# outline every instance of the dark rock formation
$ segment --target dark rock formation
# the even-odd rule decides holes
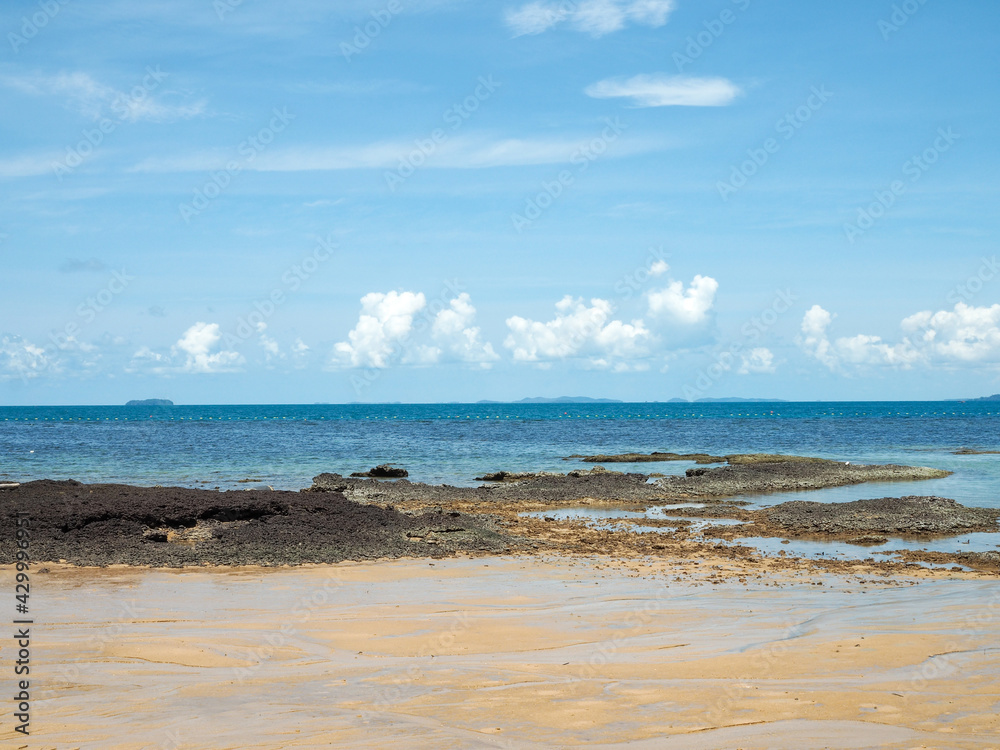
[[[356,472],[351,474],[352,477],[375,478],[404,478],[408,476],[408,471],[402,468],[394,467],[389,464],[382,464],[373,468],[366,472]]]
[[[335,491],[322,494],[257,490],[220,492],[172,487],[136,487],[124,485],[86,485],[78,482],[45,480],[26,483],[0,494],[0,558],[13,561],[15,549],[15,515],[20,511],[28,517],[33,562],[64,560],[74,564],[103,566],[113,564],[173,566],[207,563],[225,565],[275,565],[414,556],[441,557],[460,551],[502,552],[509,548],[509,540],[499,532],[490,519],[439,510],[409,516],[393,509],[355,503]]]

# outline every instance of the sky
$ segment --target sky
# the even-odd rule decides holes
[[[1000,264],[997,259],[1000,89],[1000,6],[991,0],[845,0],[833,4],[766,0],[575,0],[496,3],[466,0],[291,0],[7,1],[0,12],[0,404],[117,404],[133,398],[169,398],[178,403],[455,402],[577,395],[637,401],[740,396],[802,400],[913,400],[974,397],[1000,391]]]

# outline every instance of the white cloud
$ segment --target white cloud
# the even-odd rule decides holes
[[[776,369],[773,354],[768,348],[762,347],[753,348],[748,354],[743,354],[741,365],[737,374],[745,375],[747,374],[774,373]]]
[[[801,329],[803,335],[799,342],[806,353],[815,358],[823,364],[831,369],[836,366],[836,355],[827,337],[827,330],[832,321],[833,317],[829,312],[818,305],[814,305],[804,314]]]
[[[463,362],[478,363],[485,368],[490,367],[492,362],[500,358],[491,344],[480,340],[480,328],[472,326],[476,313],[467,293],[463,292],[449,302],[449,308],[441,311],[436,315],[431,330],[432,338],[447,352]]]
[[[291,347],[291,352],[293,364],[296,369],[304,369],[308,364],[311,348],[300,338],[296,338]]]
[[[102,357],[102,349],[96,345],[59,332],[53,334],[53,341],[57,346],[46,347],[37,345],[19,336],[7,334],[0,337],[0,380],[26,379],[61,376],[80,377],[93,374],[98,370]],[[119,343],[106,336],[104,343],[111,347]]]
[[[654,316],[666,315],[683,324],[694,325],[704,321],[713,305],[719,283],[712,277],[696,275],[686,291],[682,281],[672,281],[665,289],[649,292],[647,296],[649,315]]]
[[[568,22],[574,29],[599,37],[622,29],[630,22],[656,28],[664,25],[674,7],[673,0],[583,0],[579,3],[567,2],[552,2],[534,1],[505,13],[505,21],[515,36],[540,34],[564,22]]]
[[[514,360],[521,362],[538,362],[580,356],[591,356],[591,364],[598,367],[611,366],[614,359],[632,359],[647,356],[652,337],[641,319],[628,323],[609,319],[612,313],[612,303],[601,299],[591,299],[589,308],[582,299],[567,295],[556,304],[556,317],[547,322],[539,322],[517,316],[505,320],[510,332],[503,345],[512,350]]]
[[[664,260],[656,260],[649,268],[649,275],[653,277],[657,277],[667,272],[670,267]]]
[[[572,18],[572,24],[577,30],[589,33],[596,38],[612,32],[620,30],[625,26],[625,13],[620,3],[609,0],[586,0],[579,4]]]
[[[202,322],[197,322],[188,329],[174,346],[171,352],[184,356],[185,360],[180,371],[192,373],[209,373],[232,372],[244,363],[244,358],[238,352],[225,350],[214,351],[222,337],[220,326],[215,323],[209,324]]]
[[[149,346],[143,345],[133,354],[130,363],[125,367],[126,372],[136,372],[146,370],[154,372],[162,372],[169,363],[169,357],[153,350]]]
[[[348,341],[337,343],[334,348],[332,362],[335,366],[386,368],[398,345],[408,339],[412,331],[414,315],[425,307],[426,301],[422,293],[392,291],[388,293],[369,293],[361,299],[362,309],[356,326],[348,334]]]
[[[258,342],[265,355],[265,364],[270,364],[275,360],[284,359],[285,355],[282,352],[280,346],[276,340],[266,334],[267,324],[262,321],[257,324],[257,330],[259,335]]]
[[[855,365],[885,365],[907,369],[922,359],[922,354],[913,347],[909,340],[905,339],[900,343],[893,345],[883,343],[882,337],[860,334],[855,336],[838,338],[833,344],[838,358],[843,362]]]
[[[541,2],[531,2],[516,10],[510,10],[505,13],[506,24],[514,31],[515,36],[540,34],[568,18],[569,12],[560,8],[557,4]]]
[[[850,337],[841,337],[831,342],[827,334],[834,316],[817,304],[805,313],[801,326],[802,335],[798,342],[805,352],[832,371],[843,371],[847,364],[857,367],[870,366],[886,366],[908,369],[925,359],[924,353],[917,349],[907,337],[895,345],[884,343],[881,337],[861,334]]]
[[[626,13],[628,17],[638,23],[653,27],[659,27],[665,25],[670,14],[675,8],[674,0],[637,0],[627,4]]]
[[[701,78],[655,74],[651,75],[639,75],[626,79],[616,78],[602,80],[587,87],[584,93],[593,98],[630,98],[634,107],[689,106],[724,106],[732,102],[742,91],[734,84],[725,78]]]
[[[4,380],[23,379],[33,379],[41,376],[54,367],[55,363],[44,349],[19,336],[6,334],[0,337],[0,379]]]
[[[932,356],[943,360],[957,362],[970,362],[993,361],[1000,358],[1000,303],[987,307],[975,307],[959,302],[952,311],[923,311],[905,318],[901,324],[904,332],[919,336],[917,342],[926,348]]]

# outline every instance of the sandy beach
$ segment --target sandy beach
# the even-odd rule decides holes
[[[1000,587],[996,551],[869,553],[856,535],[922,530],[922,543],[995,528],[997,512],[931,496],[829,504],[793,500],[753,512],[731,498],[746,489],[772,493],[797,482],[820,486],[934,475],[931,469],[757,457],[653,484],[647,475],[594,470],[524,476],[473,489],[322,474],[306,492],[230,491],[44,481],[8,486],[2,493],[5,528],[13,530],[27,518],[30,554],[30,739],[6,725],[0,738],[18,747],[95,748],[371,748],[396,744],[408,748],[995,748],[1000,730],[995,703],[1000,690]],[[572,513],[662,506],[689,515],[664,518],[658,527],[591,522]],[[795,545],[803,539],[851,540],[849,557],[800,556]],[[724,539],[729,520],[774,539],[771,552]],[[19,544],[12,533],[0,534],[0,552],[14,560]],[[0,644],[0,658],[13,665],[17,643]],[[0,584],[14,592],[15,570],[4,567]]]
[[[643,559],[620,561],[602,557],[491,558],[411,559],[289,568],[99,569],[51,565],[33,575],[32,735],[24,740],[6,724],[0,737],[9,747],[148,748],[410,747],[421,748],[645,747],[654,748],[986,748],[999,747],[1000,725],[995,709],[1000,661],[997,643],[1000,591],[997,581],[925,571],[912,576],[826,575],[790,570],[744,583],[719,579],[711,564]],[[12,590],[13,574],[7,567],[0,578]]]

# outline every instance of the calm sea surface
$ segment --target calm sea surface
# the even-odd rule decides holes
[[[1000,507],[1000,455],[953,455],[957,448],[1000,449],[1000,402],[811,402],[742,404],[668,404],[658,403],[579,405],[468,404],[115,407],[0,407],[0,479],[21,482],[40,478],[228,488],[248,486],[238,480],[253,479],[284,490],[308,487],[313,476],[326,470],[345,474],[388,462],[408,468],[412,480],[470,486],[481,472],[500,470],[569,470],[582,464],[561,459],[572,454],[666,451],[715,453],[778,452],[819,456],[854,462],[890,462],[938,467],[956,472],[949,478],[917,483],[879,484],[809,493],[810,499],[843,500],[904,494],[938,494],[970,504]],[[615,469],[681,473],[692,464],[616,464]]]

